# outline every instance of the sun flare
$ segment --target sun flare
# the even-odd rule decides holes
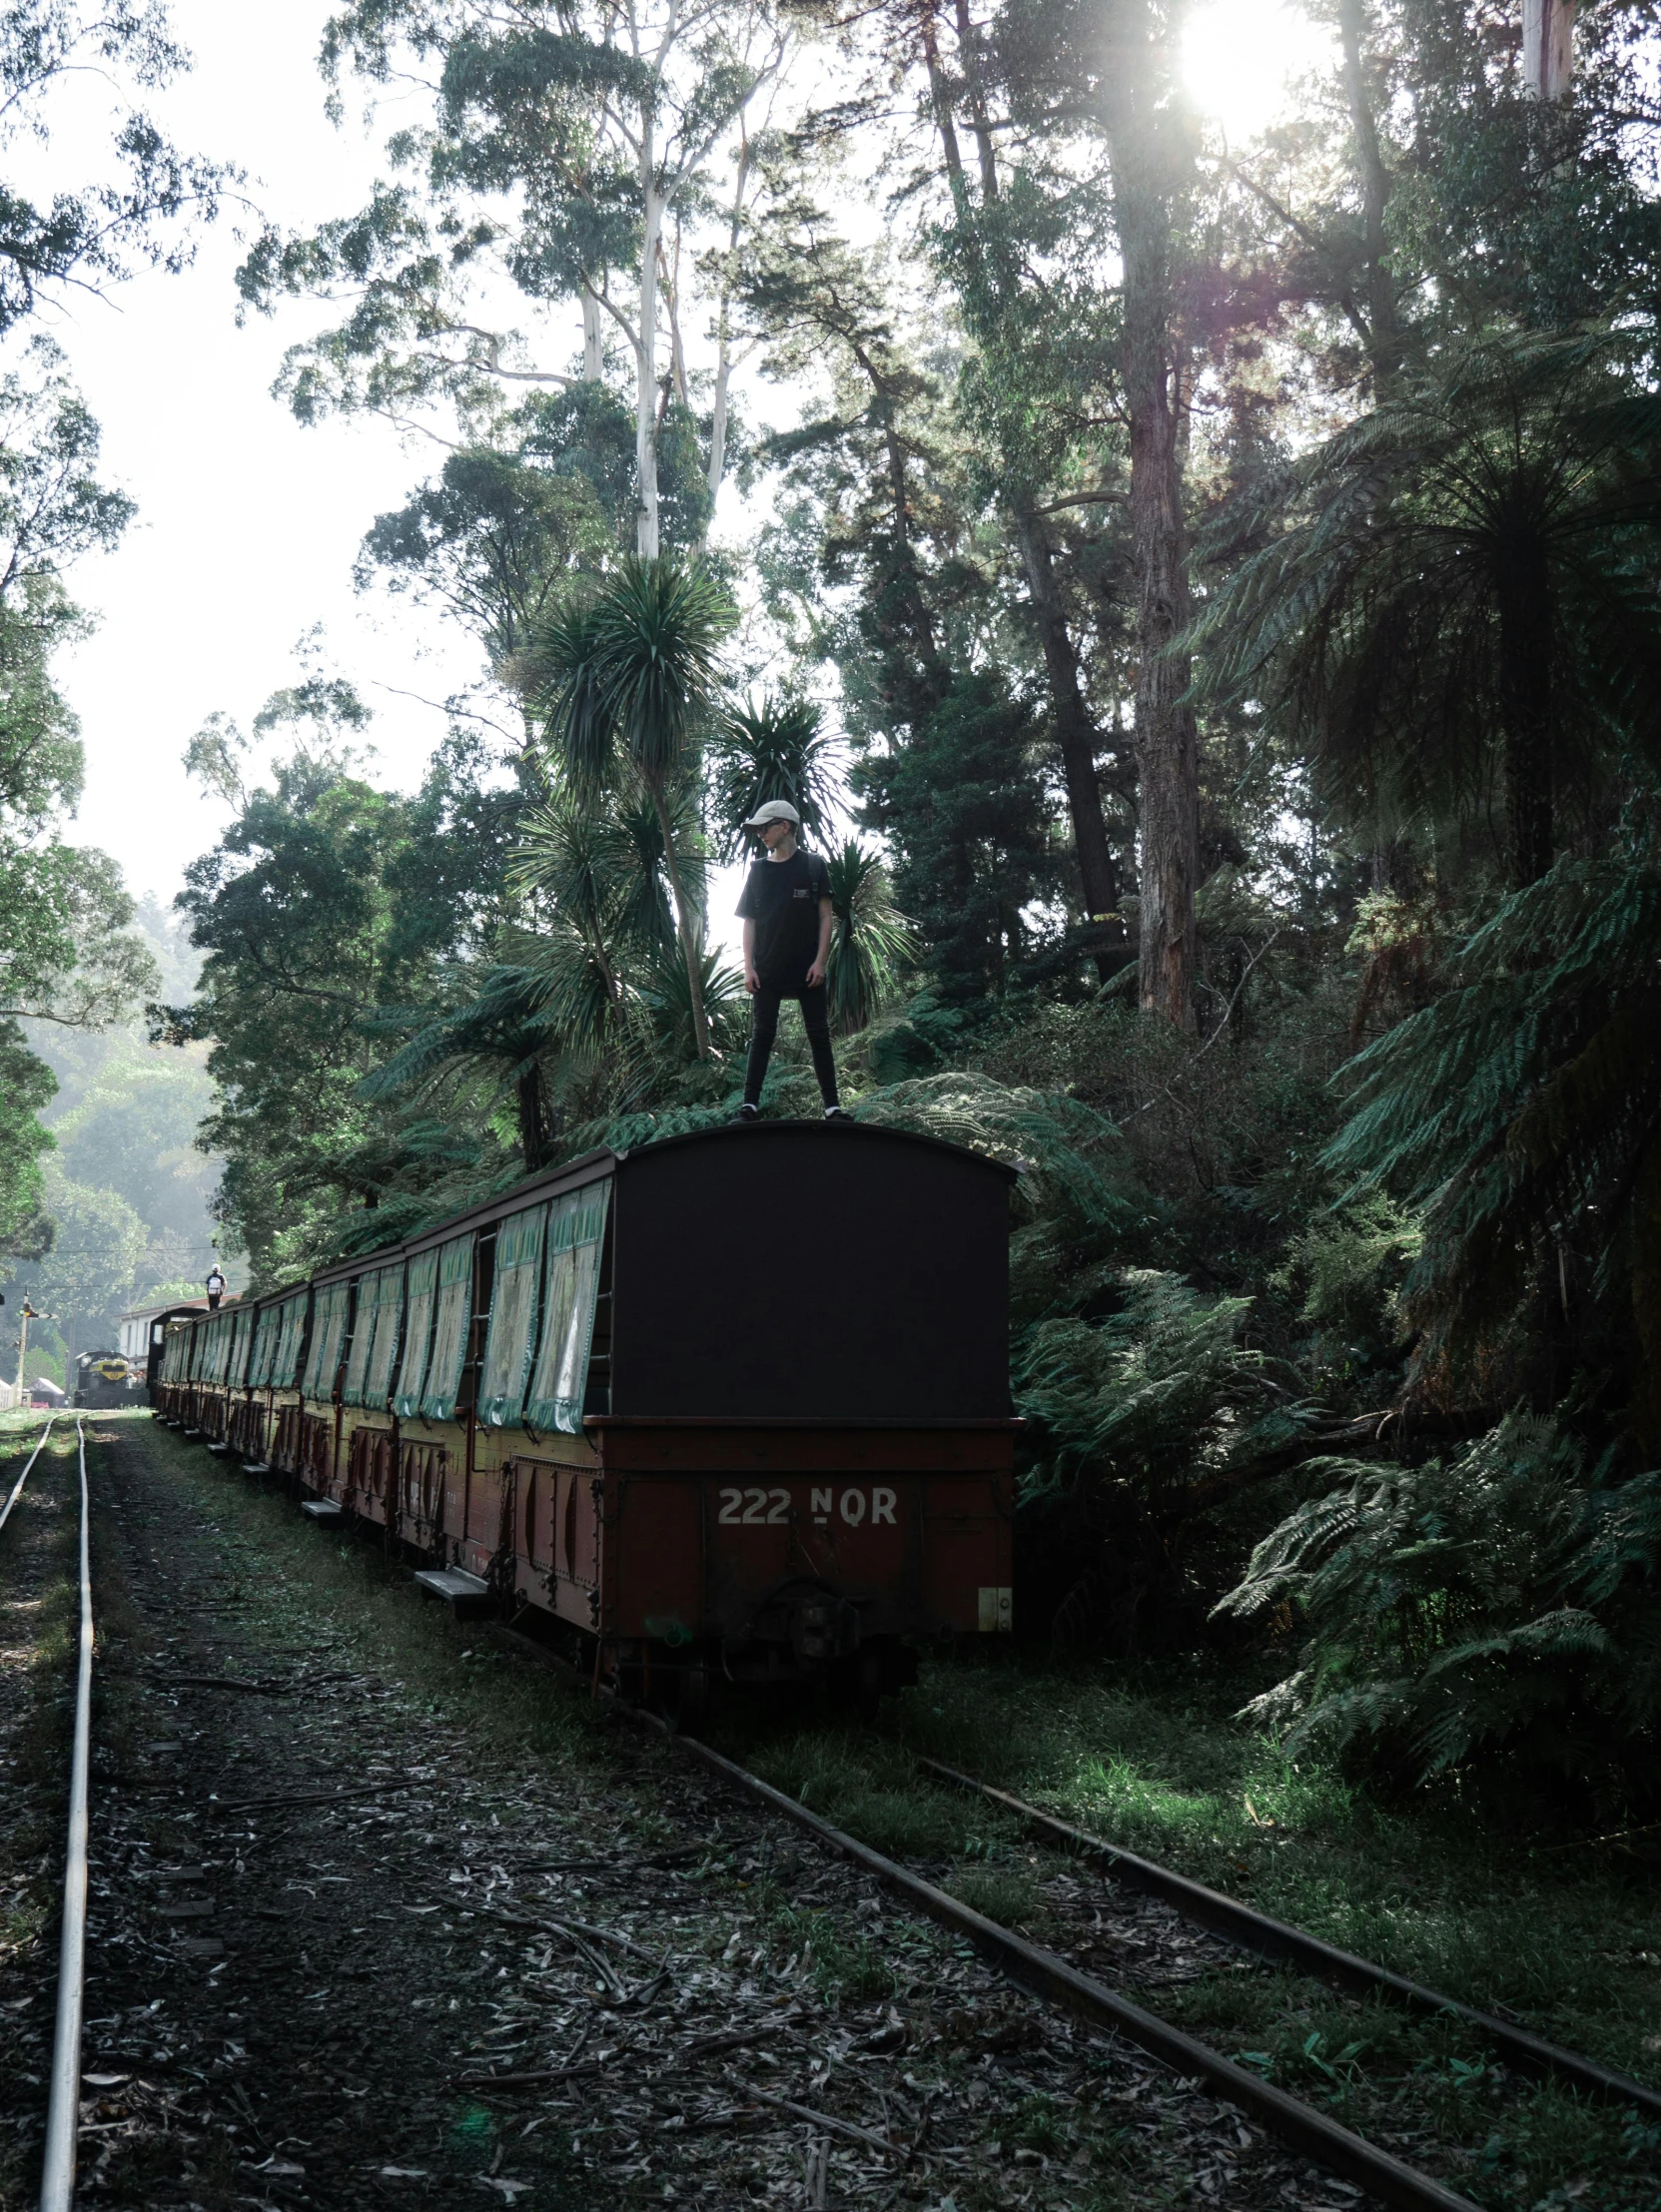
[[[1244,143],[1268,126],[1286,104],[1290,84],[1320,61],[1330,45],[1329,33],[1290,0],[1210,0],[1193,11],[1183,36],[1183,75],[1190,96],[1203,115],[1220,126],[1231,144]]]

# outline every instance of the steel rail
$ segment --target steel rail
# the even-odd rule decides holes
[[[4,1527],[23,1489],[29,1474],[44,1447],[58,1416],[54,1414],[48,1420],[3,1506],[0,1510],[0,1531]]]
[[[74,2190],[78,2129],[88,1876],[88,1812],[93,1631],[90,1567],[90,1521],[83,1421],[77,1420],[81,1515],[80,1538],[80,1622],[79,1657],[54,2047],[39,2212],[70,2212]]]
[[[1558,2078],[1605,2101],[1622,2102],[1661,2118],[1661,2093],[1513,2024],[1328,1943],[1163,1865],[1089,1834],[1009,1794],[935,1760],[918,1755],[918,1766],[1013,1813],[1029,1831],[1097,1864],[1118,1879],[1169,1902],[1186,1918],[1266,1959],[1288,1963],[1333,1986],[1357,1995],[1388,1995],[1419,2013],[1452,2015],[1478,2031],[1520,2072]]]
[[[1015,1981],[1097,2027],[1118,2033],[1170,2066],[1181,2077],[1197,2080],[1303,2155],[1399,2212],[1476,2212],[1469,2200],[1406,2164],[1164,2020],[1117,1994],[1061,1957],[1031,1943],[842,1831],[695,1738],[677,1733],[655,1716],[633,1709],[693,1758],[854,1861],[974,1946]]]

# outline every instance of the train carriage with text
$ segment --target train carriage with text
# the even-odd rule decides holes
[[[206,1393],[224,1391],[229,1411],[205,1415],[238,1449],[297,1477],[315,1511],[353,1513],[425,1561],[429,1587],[545,1635],[578,1638],[598,1680],[696,1699],[713,1673],[740,1683],[837,1677],[867,1697],[910,1678],[912,1639],[1010,1628],[1013,1432],[1007,1384],[1008,1166],[926,1136],[859,1125],[765,1122],[599,1152],[527,1181],[420,1238],[339,1265],[259,1306],[201,1357]]]

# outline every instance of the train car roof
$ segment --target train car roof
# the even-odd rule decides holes
[[[828,1123],[820,1119],[772,1118],[745,1124],[727,1122],[711,1128],[703,1128],[655,1138],[647,1144],[613,1155],[621,1161],[649,1152],[654,1158],[664,1152],[711,1143],[763,1143],[788,1132],[794,1139],[806,1131],[820,1134],[826,1142],[913,1146],[979,1165],[1014,1182],[1023,1172],[1018,1166],[940,1137],[902,1127],[859,1121],[850,1116]]]
[[[412,1237],[383,1245],[320,1268],[309,1280],[318,1287],[356,1278],[431,1249],[469,1231],[477,1232],[529,1206],[626,1169],[630,1160],[734,1144],[766,1145],[787,1133],[794,1146],[805,1134],[828,1143],[908,1148],[977,1165],[1013,1184],[1023,1171],[1011,1163],[925,1133],[879,1124],[862,1123],[850,1118],[841,1122],[780,1118],[748,1124],[727,1123],[650,1139],[642,1145],[621,1149],[601,1147],[533,1175]],[[301,1284],[255,1301],[262,1304],[294,1294]]]
[[[162,1304],[127,1310],[117,1316],[117,1323],[157,1320],[183,1314],[206,1313],[210,1310],[205,1296],[195,1299],[170,1301]],[[230,1293],[223,1297],[219,1311],[245,1302],[242,1294]]]

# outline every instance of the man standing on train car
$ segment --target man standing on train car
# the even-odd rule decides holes
[[[210,1311],[218,1311],[226,1289],[226,1279],[216,1261],[206,1282],[206,1292]]]
[[[800,818],[795,806],[777,799],[763,804],[743,827],[756,832],[766,851],[751,867],[736,912],[743,922],[744,982],[755,1003],[740,1120],[755,1120],[775,1037],[782,999],[794,998],[800,1007],[827,1119],[841,1116],[829,1029],[825,978],[833,921],[828,866],[820,856],[799,849]]]

